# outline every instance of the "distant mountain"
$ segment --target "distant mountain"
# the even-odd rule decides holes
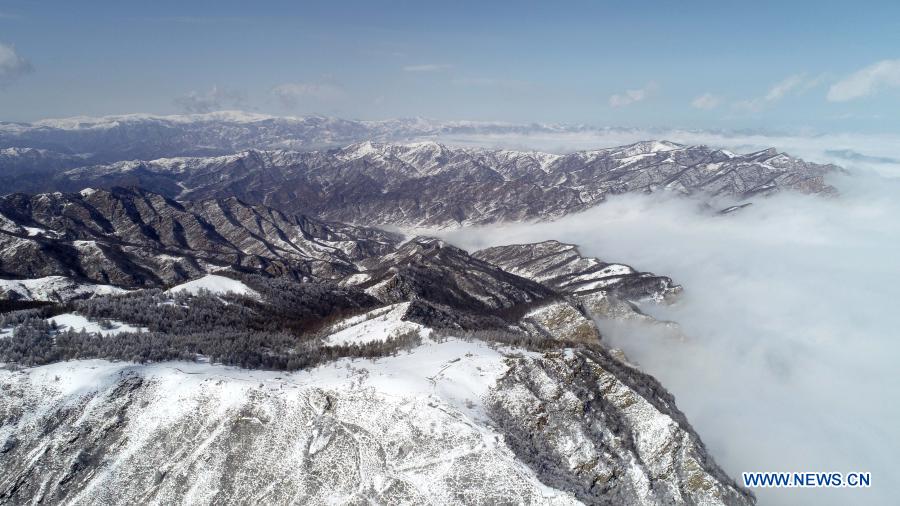
[[[91,157],[79,155],[70,155],[42,149],[21,147],[0,148],[0,184],[1,192],[5,193],[11,191],[40,191],[45,185],[47,180],[53,178],[60,172],[66,169],[82,166],[93,161]]]
[[[153,159],[162,157],[222,155],[248,149],[279,149],[302,150],[340,146],[364,140],[383,141],[403,141],[432,136],[479,133],[487,134],[506,133],[575,131],[581,128],[536,124],[515,124],[492,122],[451,121],[443,122],[418,118],[371,121],[348,120],[318,116],[298,117],[283,117],[233,111],[224,111],[204,114],[161,116],[136,114],[101,117],[80,117],[23,123],[0,123],[0,147],[22,147],[39,148],[62,153],[86,156],[99,163],[128,159]]]
[[[537,152],[455,148],[432,142],[405,144],[359,143],[337,149],[310,152],[253,150],[225,156],[170,158],[148,161],[127,161],[69,169],[35,182],[23,178],[20,184],[29,187],[37,185],[44,191],[75,191],[87,187],[141,186],[176,199],[224,198],[234,196],[251,203],[264,204],[286,212],[299,213],[350,223],[429,227],[446,227],[497,222],[552,219],[595,206],[610,196],[629,192],[648,193],[662,191],[725,197],[738,201],[783,190],[834,195],[835,190],[824,181],[827,174],[840,169],[834,166],[809,163],[771,149],[742,155],[703,146],[686,146],[664,141],[647,141],[625,146],[561,155]]]

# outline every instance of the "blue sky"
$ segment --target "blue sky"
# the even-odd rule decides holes
[[[623,2],[253,2],[69,2],[0,0],[0,120],[25,121],[49,117],[143,112],[160,114],[230,108],[291,115],[314,113],[364,119],[416,116],[441,119],[559,122],[625,126],[810,131],[897,132],[900,126],[900,2]]]

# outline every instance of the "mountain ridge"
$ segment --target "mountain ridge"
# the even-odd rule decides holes
[[[285,212],[306,214],[334,221],[408,227],[442,228],[510,221],[550,220],[595,206],[610,197],[624,193],[668,192],[729,201],[725,207],[784,190],[830,195],[837,191],[825,181],[828,175],[840,171],[837,166],[809,163],[771,149],[741,155],[704,146],[688,146],[665,141],[644,141],[628,145],[559,155],[539,152],[452,147],[432,141],[402,144],[365,141],[340,148],[308,152],[247,150],[234,154],[211,157],[186,157],[125,161],[63,170],[34,182],[23,178],[15,184],[27,187],[39,186],[44,191],[75,191],[87,187],[139,186],[175,199],[193,200],[236,196],[252,204],[264,204]]]
[[[167,500],[187,496],[200,503],[237,503],[251,496],[263,501],[290,502],[288,498],[376,497],[390,501],[495,501],[513,496],[535,503],[655,503],[752,504],[755,499],[719,468],[663,386],[605,347],[594,318],[644,318],[632,303],[664,300],[681,289],[669,278],[583,256],[574,246],[552,241],[469,253],[442,240],[420,236],[404,238],[382,231],[289,214],[233,197],[180,202],[140,188],[0,196],[0,270],[36,280],[0,283],[4,296],[42,300],[39,308],[4,312],[0,324],[0,442],[0,502],[18,503],[29,497],[68,502]],[[275,490],[255,486],[262,473],[283,485]],[[71,275],[95,282],[117,281],[120,286],[72,284]]]

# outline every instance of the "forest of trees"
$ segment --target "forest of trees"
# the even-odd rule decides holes
[[[12,362],[30,366],[74,359],[102,358],[143,363],[170,360],[196,360],[202,357],[212,362],[251,368],[294,370],[306,368],[342,357],[370,358],[389,355],[417,345],[422,341],[417,332],[409,332],[383,341],[337,346],[325,346],[322,339],[335,321],[380,307],[380,302],[359,289],[341,287],[326,283],[304,283],[284,278],[268,278],[252,275],[241,280],[262,295],[262,300],[234,295],[167,293],[157,288],[0,313],[0,362]],[[453,336],[542,351],[570,344],[532,335],[517,329],[495,315],[471,315],[420,301],[410,308],[409,316],[439,330],[433,334],[436,339]],[[98,333],[58,329],[48,318],[65,312],[76,312],[108,329],[113,328],[111,321],[120,321],[148,330],[103,336]]]
[[[322,332],[331,322],[377,307],[379,302],[361,291],[320,283],[301,283],[291,280],[251,276],[243,280],[264,296],[265,302],[233,295],[220,296],[204,292],[194,295],[165,293],[158,288],[3,313],[0,317],[0,328],[12,334],[0,338],[0,361],[36,365],[71,359],[103,358],[143,363],[168,360],[193,360],[204,357],[213,362],[250,368],[293,370],[305,368],[342,357],[383,357],[421,342],[417,333],[408,333],[388,339],[359,345],[327,346],[322,345]],[[104,337],[96,333],[58,329],[46,319],[70,311],[78,313],[106,328],[112,328],[111,320],[123,321],[148,331],[123,333]]]
[[[44,321],[29,320],[16,328],[12,336],[0,339],[0,361],[17,363],[30,366],[68,360],[98,358],[133,361],[139,363],[156,362],[170,360],[195,360],[204,356],[212,362],[249,368],[284,370],[296,370],[311,367],[343,357],[369,358],[386,356],[417,345],[422,340],[418,333],[408,333],[394,336],[390,340],[339,346],[323,346],[318,340],[303,340],[289,333],[279,332],[219,330],[181,334],[167,334],[156,332],[122,333],[105,337],[82,331],[56,331]]]

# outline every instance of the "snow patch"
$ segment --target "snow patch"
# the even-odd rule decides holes
[[[88,333],[99,334],[105,337],[117,335],[123,333],[145,332],[148,329],[141,327],[135,327],[119,321],[110,320],[110,328],[104,328],[97,322],[90,320],[83,316],[73,313],[65,313],[48,319],[45,321],[55,323],[63,331],[72,330],[77,332],[84,331]]]
[[[241,282],[224,276],[210,274],[205,276],[173,287],[165,292],[170,294],[183,293],[187,293],[193,295],[197,295],[203,290],[207,291],[214,294],[221,295],[229,293],[261,299],[261,295],[257,292]]]
[[[341,153],[341,158],[345,160],[352,160],[362,158],[369,155],[379,154],[378,148],[370,141],[364,141],[366,142],[357,143],[346,147]]]
[[[21,227],[28,233],[26,234],[30,237],[39,236],[49,232],[47,230],[42,228],[36,227],[25,227]]]
[[[69,300],[122,293],[128,291],[123,289],[109,285],[82,283],[63,276],[50,276],[41,278],[18,280],[0,279],[0,298],[7,299],[53,302],[63,302]]]
[[[17,423],[0,427],[0,441],[14,433],[32,439],[49,437],[39,432],[39,421],[68,405],[84,407],[84,425],[105,423],[106,412],[96,405],[111,395],[124,378],[135,376],[144,379],[125,421],[123,443],[72,502],[81,502],[96,497],[138,496],[141,491],[123,487],[122,475],[141,462],[166,462],[167,455],[159,447],[160,437],[177,436],[185,424],[198,428],[189,444],[173,439],[180,457],[163,467],[166,474],[192,477],[190,490],[172,493],[171,482],[167,497],[204,502],[215,496],[229,468],[227,460],[228,430],[235,422],[259,424],[269,438],[261,437],[245,456],[249,467],[273,468],[291,490],[300,490],[292,479],[310,458],[323,465],[351,462],[360,470],[359,491],[381,489],[399,481],[423,492],[428,503],[445,504],[459,501],[458,477],[467,474],[474,463],[483,466],[477,474],[491,480],[493,491],[506,485],[516,504],[579,504],[572,495],[543,485],[528,466],[518,460],[494,427],[483,408],[487,392],[508,369],[505,358],[514,350],[450,338],[442,342],[429,341],[407,353],[376,359],[346,359],[295,373],[244,370],[233,367],[185,362],[170,362],[144,365],[96,360],[62,362],[16,372],[0,369],[0,384],[21,386],[31,403]],[[345,503],[347,491],[332,486],[316,490],[323,503]],[[255,503],[271,502],[271,497],[252,483],[237,493]],[[351,446],[347,455],[339,452],[334,443]],[[365,452],[385,449],[374,458]],[[186,466],[198,466],[196,471],[185,470]]]
[[[333,346],[356,344],[362,344],[379,341],[387,341],[400,334],[411,331],[420,332],[424,330],[423,326],[416,323],[402,320],[409,306],[409,302],[392,305],[365,313],[365,314],[349,318],[332,327],[330,335],[325,338],[326,345]]]

